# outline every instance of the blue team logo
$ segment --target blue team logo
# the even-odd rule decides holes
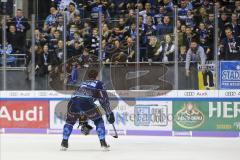
[[[219,88],[222,89],[240,89],[240,62],[238,61],[225,61],[220,63],[220,67],[219,78],[218,78],[220,82],[219,83]]]
[[[151,121],[151,119],[150,108],[145,106],[146,107],[136,106],[134,110],[134,124],[137,126],[149,126]]]

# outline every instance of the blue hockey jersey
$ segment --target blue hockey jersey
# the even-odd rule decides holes
[[[105,90],[103,82],[102,82],[98,80],[87,80],[89,81],[82,82],[75,92],[74,93],[72,97],[72,101],[73,99],[78,105],[80,107],[84,110],[89,110],[93,108],[90,108],[96,106],[92,104],[95,102],[94,101],[98,100],[102,107],[105,111],[107,114],[111,113],[111,110],[108,96],[106,90]]]

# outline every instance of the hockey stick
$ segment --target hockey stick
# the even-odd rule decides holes
[[[113,135],[114,138],[118,138],[118,134],[114,125],[115,124],[112,124],[115,134],[116,135]]]

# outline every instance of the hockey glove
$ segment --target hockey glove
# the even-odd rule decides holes
[[[85,135],[88,135],[93,128],[92,126],[91,126],[87,123],[86,123],[82,125],[81,129],[81,133]]]
[[[110,124],[113,124],[115,122],[115,118],[113,112],[111,112],[111,113],[106,115],[107,119]]]

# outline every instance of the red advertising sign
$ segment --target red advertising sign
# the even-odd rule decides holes
[[[16,101],[6,100],[4,101],[0,101],[0,128],[48,128],[49,124],[49,116],[48,105],[48,101]]]

